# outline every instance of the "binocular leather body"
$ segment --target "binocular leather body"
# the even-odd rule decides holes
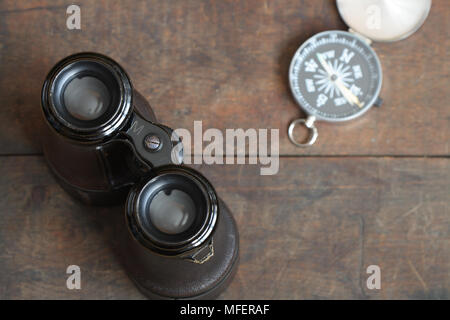
[[[44,83],[41,103],[47,124],[43,142],[44,155],[51,170],[62,187],[70,194],[86,204],[97,205],[125,204],[124,218],[119,224],[119,251],[125,269],[138,288],[149,298],[164,299],[201,299],[214,298],[224,290],[233,277],[239,258],[239,242],[236,224],[227,206],[217,195],[211,183],[197,171],[182,165],[182,143],[172,129],[158,123],[152,109],[145,99],[134,89],[125,71],[112,59],[97,53],[79,53],[63,59],[51,70]]]
[[[49,167],[61,186],[71,195],[86,204],[93,205],[111,205],[123,203],[131,186],[145,173],[145,168],[141,168],[144,172],[138,171],[139,163],[135,158],[133,151],[125,144],[120,141],[112,139],[102,144],[91,145],[72,141],[55,132],[47,124],[44,129],[43,150]],[[133,106],[146,121],[157,122],[156,117],[149,103],[144,99],[140,93],[134,90]]]
[[[212,237],[214,254],[211,258],[202,264],[198,264],[180,257],[171,257],[158,254],[150,251],[135,240],[127,228],[121,228],[121,240],[119,244],[121,260],[129,276],[143,294],[152,299],[211,299],[217,297],[230,283],[237,269],[239,258],[239,237],[235,221],[228,208],[223,201],[219,200],[220,217]]]

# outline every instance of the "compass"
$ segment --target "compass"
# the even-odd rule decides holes
[[[337,0],[338,9],[344,20],[351,27],[350,31],[332,30],[316,34],[303,43],[296,52],[291,62],[289,72],[289,82],[292,93],[297,103],[307,114],[306,119],[296,119],[289,125],[288,136],[292,143],[300,147],[306,147],[314,144],[318,136],[318,131],[315,125],[315,121],[342,122],[356,118],[362,115],[378,102],[382,83],[382,73],[381,64],[377,55],[370,45],[372,40],[383,41],[393,41],[402,39],[408,36],[418,29],[425,19],[431,6],[431,0],[361,0],[356,2],[351,0]],[[297,125],[304,125],[310,130],[308,140],[304,142],[300,142],[295,139],[293,132]]]

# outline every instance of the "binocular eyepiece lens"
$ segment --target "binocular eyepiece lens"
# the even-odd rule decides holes
[[[80,53],[65,58],[55,65],[49,73],[44,83],[42,91],[41,102],[45,116],[49,124],[60,134],[74,141],[93,144],[100,143],[115,135],[126,126],[133,111],[132,101],[133,89],[130,81],[124,70],[113,60],[105,56],[93,53]]]
[[[134,186],[128,198],[127,210],[128,222],[134,237],[144,245],[154,251],[167,255],[178,255],[198,247],[210,237],[216,225],[218,213],[218,204],[215,192],[209,182],[198,173],[185,167],[167,166],[160,169],[155,169],[153,177]]]
[[[167,234],[178,234],[184,232],[193,224],[196,213],[196,207],[191,197],[186,193],[180,190],[175,189],[171,190],[162,190],[157,193],[152,200],[149,207],[149,213],[150,219],[154,226],[160,231]]]
[[[93,120],[98,118],[105,113],[110,103],[111,97],[107,87],[102,81],[94,77],[88,76],[83,77],[77,77],[71,80],[67,85],[63,93],[64,99],[64,104],[68,112],[74,117],[80,120]]]

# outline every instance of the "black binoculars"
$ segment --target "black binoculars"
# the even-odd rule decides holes
[[[124,235],[120,242],[124,265],[130,277],[148,298],[171,299],[193,299],[214,298],[223,291],[231,280],[238,262],[238,233],[235,222],[228,208],[218,196],[210,182],[198,172],[182,164],[183,155],[181,142],[172,129],[157,122],[152,109],[146,101],[133,87],[127,74],[119,64],[106,56],[95,53],[80,53],[65,58],[54,66],[45,80],[42,91],[41,102],[45,120],[48,124],[43,141],[44,154],[51,170],[60,184],[68,193],[87,204],[102,205],[125,204],[124,225]]]

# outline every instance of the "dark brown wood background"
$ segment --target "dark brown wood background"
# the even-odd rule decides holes
[[[334,1],[245,0],[173,1],[80,1],[82,29],[71,31],[66,29],[66,1],[0,1],[0,298],[113,299],[143,298],[123,272],[111,244],[115,232],[107,222],[115,208],[90,208],[76,202],[63,192],[50,174],[42,157],[40,135],[43,123],[39,103],[40,89],[46,73],[59,59],[78,51],[95,51],[109,55],[124,66],[137,89],[150,101],[160,121],[172,127],[192,129],[194,120],[203,120],[203,128],[280,128],[280,172],[274,176],[260,176],[258,165],[197,166],[214,184],[235,215],[241,236],[241,262],[237,276],[222,298],[239,299],[377,299],[450,298],[449,131],[449,23],[450,1],[434,0],[429,18],[419,31],[404,41],[373,45],[382,62],[384,77],[382,96],[385,105],[371,110],[362,118],[343,125],[319,123],[320,137],[312,149],[297,149],[291,145],[286,134],[288,122],[303,115],[291,97],[287,81],[287,70],[292,55],[303,41],[319,31],[346,28],[337,12]],[[76,264],[82,268],[82,290],[69,291],[66,287],[66,266]],[[380,265],[382,273],[382,290],[368,290],[365,285],[367,265]]]

